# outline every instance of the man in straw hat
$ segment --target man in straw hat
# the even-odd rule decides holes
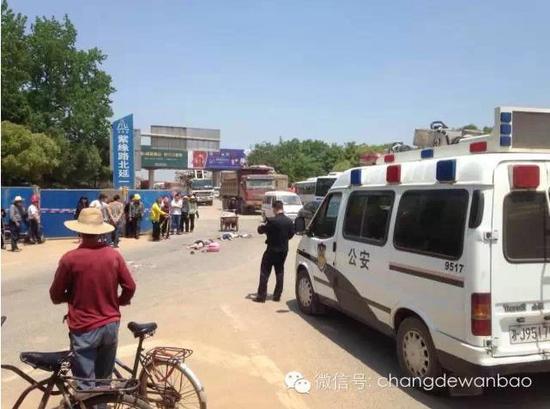
[[[96,208],[83,208],[77,220],[64,221],[67,228],[80,234],[82,240],[79,247],[66,253],[60,260],[50,291],[51,300],[55,304],[68,303],[68,321],[71,345],[74,356],[71,368],[75,377],[91,379],[103,379],[111,377],[114,365],[118,340],[118,331],[121,314],[118,307],[130,304],[136,285],[121,254],[100,240],[100,236],[112,232],[115,227],[104,222],[101,210]],[[120,285],[121,293],[117,294]]]
[[[16,252],[22,251],[18,246],[19,237],[22,224],[24,222],[25,214],[25,210],[23,206],[23,198],[18,195],[13,199],[13,203],[10,205],[8,217],[9,217],[9,223],[11,243],[11,251]]]

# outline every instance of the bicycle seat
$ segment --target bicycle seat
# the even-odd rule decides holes
[[[20,354],[20,360],[25,363],[36,369],[36,368],[52,372],[57,372],[61,367],[62,363],[68,360],[70,355],[70,351],[61,351],[57,352],[24,352]]]
[[[157,324],[153,322],[149,323],[140,324],[135,322],[130,322],[128,325],[128,329],[132,332],[135,338],[138,338],[142,336],[149,335],[153,335],[155,331],[157,328]]]

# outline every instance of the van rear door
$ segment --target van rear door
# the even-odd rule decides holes
[[[543,161],[502,162],[495,170],[494,179],[493,242],[491,246],[491,264],[492,352],[494,357],[514,356],[550,353],[550,222],[548,197],[550,164]]]

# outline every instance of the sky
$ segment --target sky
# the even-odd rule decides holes
[[[427,127],[432,120],[442,120],[452,127],[468,124],[492,125],[494,107],[501,105],[550,107],[550,2],[544,0],[532,1],[416,1],[234,0],[47,0],[9,0],[9,6],[33,19],[37,16],[60,17],[67,14],[78,30],[78,47],[83,48],[99,47],[108,57],[103,67],[112,77],[116,92],[112,95],[114,119],[133,112],[135,126],[147,132],[152,124],[214,128],[221,128],[222,148],[248,148],[259,142],[293,138],[376,144],[395,141],[411,143],[414,128]]]

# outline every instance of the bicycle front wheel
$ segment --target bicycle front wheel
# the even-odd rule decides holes
[[[187,365],[163,361],[153,361],[144,369],[142,369],[139,379],[140,387],[140,395],[152,406],[161,409],[207,409],[206,394],[202,385],[196,376]]]
[[[111,409],[152,409],[151,406],[136,396],[123,394],[102,394],[104,395],[94,396],[82,401],[86,409],[94,409],[98,408]]]

